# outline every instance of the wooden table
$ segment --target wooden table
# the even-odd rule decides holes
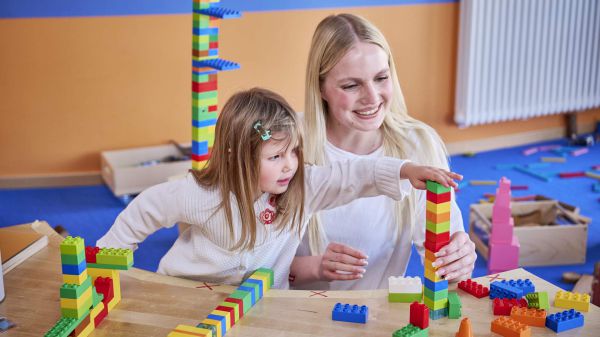
[[[409,304],[387,302],[387,290],[361,291],[295,291],[271,290],[228,332],[227,336],[391,336],[394,331],[409,323]],[[233,291],[235,287],[200,283],[193,281],[165,276],[134,268],[121,273],[121,283],[123,299],[91,336],[165,336],[178,324],[195,325]],[[60,316],[59,291],[62,281],[59,245],[62,239],[43,221],[33,225],[34,229],[49,236],[49,245],[41,251],[5,275],[6,300],[0,304],[0,314],[17,323],[17,327],[8,331],[7,336],[40,336],[53,326]],[[494,318],[489,298],[478,299],[458,289],[462,304],[462,315],[471,318],[474,336],[499,336],[490,332],[490,322]],[[336,302],[369,305],[368,324],[359,324],[331,321],[331,310]],[[589,312],[585,314],[585,327],[561,333],[560,336],[600,336],[600,308],[592,305]],[[559,288],[522,269],[515,269],[495,276],[508,279],[530,278],[538,291],[547,291],[551,300]],[[454,336],[460,324],[460,319],[454,320],[445,318],[430,322],[429,336]],[[532,336],[557,336],[554,332],[545,328],[532,327]],[[487,276],[475,280],[488,286],[493,276]],[[551,307],[551,313],[564,310]],[[456,288],[455,284],[450,286],[450,291]]]

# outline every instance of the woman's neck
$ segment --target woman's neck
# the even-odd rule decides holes
[[[366,132],[354,130],[343,134],[335,132],[327,131],[327,139],[331,144],[340,149],[349,152],[360,155],[365,155],[370,154],[381,147],[383,142],[383,137],[380,129],[372,131]]]

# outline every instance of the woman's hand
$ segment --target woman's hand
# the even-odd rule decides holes
[[[437,274],[449,281],[460,281],[470,278],[473,270],[476,258],[475,245],[470,239],[467,233],[460,231],[453,234],[448,245],[444,246],[435,254],[437,260],[431,265],[434,267],[438,267]]]
[[[327,247],[326,251],[322,256],[319,268],[319,278],[324,281],[347,280],[354,280],[362,278],[363,274],[366,270],[362,268],[368,264],[367,259],[368,257],[363,253],[346,245],[332,242]]]
[[[409,179],[410,183],[416,188],[421,190],[426,189],[426,181],[431,180],[437,182],[445,187],[458,187],[454,179],[458,180],[462,180],[462,175],[435,167],[419,165],[410,162],[406,162],[401,168],[400,177],[404,179]]]

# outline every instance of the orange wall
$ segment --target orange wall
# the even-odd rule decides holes
[[[191,126],[190,79],[191,15],[152,16],[0,20],[0,96],[0,177],[99,171],[99,151],[165,143],[170,139],[189,143]],[[559,116],[459,129],[453,123],[454,88],[458,24],[458,3],[327,10],[244,13],[244,18],[222,21],[220,32],[220,56],[241,63],[243,69],[219,74],[220,103],[236,90],[262,85],[283,94],[297,110],[303,110],[304,72],[310,39],[318,22],[328,14],[345,11],[362,15],[374,22],[386,35],[395,55],[398,73],[411,114],[435,127],[447,142],[470,140],[519,132],[562,126],[564,117]],[[579,114],[581,123],[600,118],[600,110]]]

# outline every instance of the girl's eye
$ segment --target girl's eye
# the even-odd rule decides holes
[[[380,82],[384,81],[388,79],[388,78],[387,74],[386,76],[381,76],[376,78],[376,81]]]
[[[275,160],[279,159],[280,155],[277,155],[270,157],[269,160]]]

